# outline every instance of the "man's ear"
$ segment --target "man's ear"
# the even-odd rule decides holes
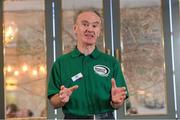
[[[76,23],[73,27],[74,34],[75,32],[76,34],[77,25],[76,27]]]
[[[100,26],[100,30],[98,34],[98,39],[101,35],[102,37],[103,32],[103,28],[104,27]]]
[[[99,38],[102,34],[102,30],[100,30],[98,34],[98,36]]]

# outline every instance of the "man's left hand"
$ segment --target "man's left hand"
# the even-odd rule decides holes
[[[124,87],[118,87],[116,86],[116,82],[113,77],[111,80],[112,85],[111,92],[111,101],[112,99],[111,103],[112,107],[116,109],[118,108],[123,104],[126,97],[126,88]]]

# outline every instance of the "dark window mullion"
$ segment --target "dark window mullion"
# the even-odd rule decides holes
[[[53,17],[52,12],[52,4],[53,0],[45,0],[45,17],[46,33],[46,46],[47,44],[46,48],[47,48],[46,54],[47,58],[46,56],[47,72],[47,83],[48,85],[48,80],[49,76],[48,78],[53,62],[54,62],[53,54],[54,56],[53,49],[53,24],[52,24],[53,22],[52,15]],[[54,113],[54,109],[50,104],[48,99],[47,102],[47,118],[50,119],[54,119],[56,117]]]
[[[3,25],[2,27],[3,23],[3,1],[1,0],[0,3],[0,84],[1,82],[0,87],[0,96],[1,94],[0,101],[0,119],[4,119],[5,117],[5,109],[4,104],[5,106],[4,99],[4,74],[3,70],[4,66],[3,51]]]
[[[180,58],[179,54],[180,48],[180,44],[179,40],[180,36],[180,17],[179,6],[180,8],[179,3],[180,5],[179,0],[171,0],[172,16],[172,24],[173,32],[173,36],[174,56],[173,55],[174,59],[174,65],[175,71],[173,72],[175,76],[176,93],[176,97],[177,109],[176,114],[177,112],[177,116],[180,120],[180,94],[178,94],[178,92],[180,89],[180,77],[179,73],[180,69],[180,62],[179,64]]]

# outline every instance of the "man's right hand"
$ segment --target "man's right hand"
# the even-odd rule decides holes
[[[68,101],[69,103],[69,99],[73,91],[75,91],[78,87],[78,85],[74,85],[76,86],[73,86],[69,88],[67,88],[63,86],[60,87],[60,92],[57,94],[56,94],[50,98],[50,102],[54,108],[56,108],[63,107]]]
[[[61,104],[64,106],[68,101],[69,103],[69,99],[73,91],[75,91],[78,87],[78,85],[73,86],[69,88],[66,88],[63,84],[60,88],[59,96]]]

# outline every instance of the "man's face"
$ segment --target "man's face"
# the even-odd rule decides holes
[[[90,12],[86,11],[88,12],[84,12],[80,14],[77,18],[76,22],[74,26],[74,32],[76,35],[78,42],[80,42],[82,44],[91,45],[95,45],[96,41],[100,34],[101,30],[101,21],[100,17],[93,12],[89,11]]]

